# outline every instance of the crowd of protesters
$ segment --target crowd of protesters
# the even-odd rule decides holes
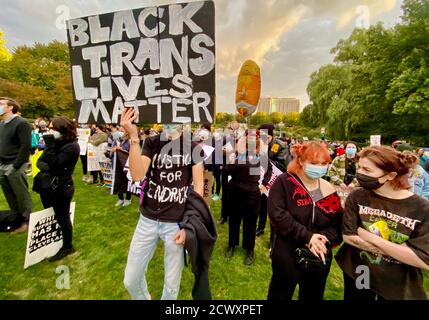
[[[256,239],[264,234],[269,223],[272,275],[267,299],[291,300],[298,284],[300,300],[322,300],[328,275],[334,258],[343,272],[345,300],[403,299],[425,299],[422,270],[429,270],[429,158],[427,149],[415,148],[403,141],[394,141],[388,146],[360,146],[352,141],[311,141],[275,136],[275,125],[268,123],[253,129],[234,121],[223,128],[203,124],[193,131],[190,125],[168,124],[138,129],[134,123],[135,115],[131,108],[122,115],[120,124],[80,126],[91,130],[89,141],[93,146],[107,145],[105,156],[111,159],[118,153],[126,154],[132,181],[140,182],[141,191],[139,209],[141,214],[130,245],[125,271],[124,284],[133,299],[151,299],[145,275],[159,240],[164,241],[164,286],[162,299],[176,299],[179,292],[185,252],[190,255],[195,275],[193,298],[211,298],[208,276],[209,261],[217,237],[216,226],[228,225],[228,244],[225,250],[225,259],[231,259],[240,243],[240,228],[242,224],[242,247],[245,251],[244,265],[254,264]],[[62,116],[51,120],[39,119],[31,125],[19,115],[20,104],[11,98],[0,98],[0,182],[10,210],[16,213],[20,225],[14,232],[27,232],[32,205],[26,174],[31,153],[43,152],[36,164],[40,172],[34,179],[33,190],[39,193],[44,207],[53,207],[63,235],[63,247],[50,261],[56,261],[74,252],[69,209],[74,192],[73,173],[80,154],[84,183],[105,186],[102,171],[92,171],[88,174],[87,155],[81,155],[77,139],[77,124]],[[115,206],[130,206],[132,199],[131,192],[127,187],[128,178],[122,168],[115,173],[121,187],[116,191],[118,198]],[[357,267],[364,265],[370,269],[369,287],[364,290],[356,289]],[[212,201],[220,201],[221,212],[217,224],[210,212]],[[280,172],[274,182],[271,178],[274,171]],[[333,248],[340,248],[335,256]]]

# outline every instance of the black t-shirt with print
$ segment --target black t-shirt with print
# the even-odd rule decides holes
[[[183,137],[172,141],[164,141],[163,135],[159,135],[145,139],[142,151],[142,155],[149,157],[152,161],[147,176],[149,180],[148,188],[145,194],[143,205],[140,209],[141,213],[146,217],[153,220],[158,220],[162,222],[180,222],[183,217],[188,190],[192,182],[192,166],[196,164],[197,159],[199,163],[203,158],[197,158],[202,154],[199,146],[194,142]]]
[[[415,195],[405,199],[397,200],[383,197],[370,190],[359,188],[355,188],[346,200],[343,222],[343,235],[357,235],[359,226],[397,244],[404,244],[411,248],[417,256],[429,265],[429,201]],[[370,288],[379,295],[386,299],[427,299],[423,284],[423,277],[420,269],[401,263],[393,258],[364,251],[345,243],[337,254],[336,259],[340,267],[346,274],[355,279],[361,274],[356,272],[356,268],[361,265],[368,266],[370,273]]]

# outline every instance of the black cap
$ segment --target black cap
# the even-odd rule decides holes
[[[268,135],[273,136],[274,136],[274,124],[270,123],[266,123],[268,124],[262,124],[259,128],[259,130],[266,130],[268,131]]]

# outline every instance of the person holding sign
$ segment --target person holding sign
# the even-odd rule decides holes
[[[291,151],[296,156],[288,166],[288,171],[277,178],[270,190],[268,202],[268,210],[275,232],[271,250],[272,270],[273,271],[268,294],[268,299],[275,300],[291,300],[297,284],[299,284],[299,300],[306,301],[318,301],[323,299],[326,282],[330,269],[332,258],[332,247],[341,243],[341,228],[342,210],[339,197],[331,184],[322,178],[326,173],[331,160],[327,147],[318,142],[310,142],[303,145],[295,145]]]
[[[192,182],[194,190],[202,197],[203,193],[203,156],[196,160],[193,156],[193,151],[198,145],[191,140],[190,134],[182,135],[181,125],[175,124],[166,124],[161,135],[147,138],[144,143],[142,152],[140,151],[138,131],[133,123],[137,116],[133,109],[126,109],[121,117],[121,125],[130,137],[129,168],[133,181],[139,181],[147,176],[149,182],[143,201],[140,207],[140,218],[130,245],[124,279],[124,285],[133,299],[146,300],[151,299],[147,286],[145,275],[149,263],[160,239],[164,241],[164,286],[161,300],[176,300],[179,292],[182,272],[184,264],[184,246],[186,238],[185,230],[179,228],[179,224],[182,220],[185,210],[187,195]]]
[[[72,224],[70,218],[70,206],[75,190],[72,175],[80,154],[80,148],[77,139],[77,129],[75,123],[71,120],[65,117],[58,117],[53,119],[49,126],[49,133],[42,136],[47,146],[37,163],[37,167],[41,170],[36,176],[33,185],[33,190],[40,193],[41,200],[45,209],[53,207],[56,219],[61,228],[63,239],[63,246],[58,253],[49,259],[49,261],[57,261],[74,252],[72,244]]]
[[[410,185],[408,180],[410,170],[416,163],[417,157],[410,153],[401,153],[388,146],[374,146],[363,149],[359,154],[359,169],[356,177],[361,187],[354,189],[346,200],[342,231],[345,244],[341,248],[336,256],[337,262],[344,274],[344,300],[369,301],[389,299],[396,300],[408,299],[413,300],[428,299],[423,286],[423,279],[422,270],[429,271],[429,202],[409,191]],[[365,273],[367,280],[361,282],[363,287],[357,288],[357,278],[362,274],[362,266],[366,269]]]

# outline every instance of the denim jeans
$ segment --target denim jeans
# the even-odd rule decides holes
[[[146,278],[145,276],[149,262],[152,258],[158,243],[160,239],[164,241],[164,285],[161,300],[176,300],[179,292],[182,272],[184,264],[184,247],[175,243],[172,239],[180,230],[178,223],[168,223],[151,220],[140,215],[140,218],[133,236],[130,246],[127,263],[125,271],[124,284],[133,300],[150,300],[151,297],[148,291]]]

